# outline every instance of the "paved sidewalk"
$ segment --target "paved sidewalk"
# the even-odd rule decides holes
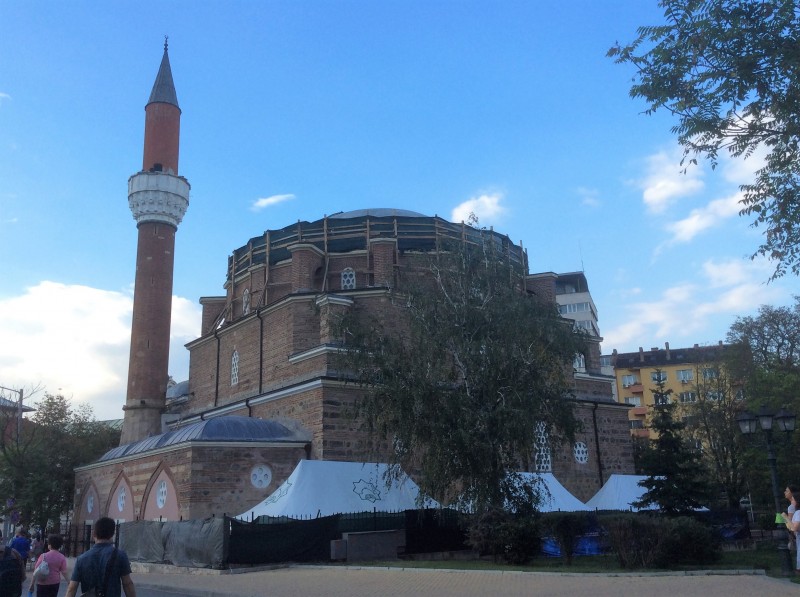
[[[489,571],[473,571],[333,566],[296,566],[238,573],[207,571],[160,572],[151,567],[138,567],[149,572],[133,571],[135,585],[199,597],[374,597],[378,595],[409,597],[428,595],[439,597],[512,597],[528,595],[562,597],[589,595],[593,597],[615,597],[628,594],[645,594],[649,597],[715,597],[800,594],[800,585],[750,572],[695,572],[690,575],[682,573],[600,574],[536,573]]]

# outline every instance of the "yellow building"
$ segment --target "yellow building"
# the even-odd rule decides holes
[[[721,341],[718,345],[704,346],[695,345],[690,348],[671,349],[668,342],[663,350],[655,346],[646,352],[640,347],[638,352],[628,353],[617,353],[616,349],[609,357],[604,357],[604,361],[609,362],[616,380],[616,395],[619,402],[630,405],[629,416],[632,437],[651,438],[651,433],[647,426],[647,415],[649,410],[655,403],[655,395],[660,376],[664,383],[664,391],[672,390],[666,399],[681,404],[691,404],[697,400],[697,386],[708,386],[707,382],[719,376],[718,364],[725,345]]]

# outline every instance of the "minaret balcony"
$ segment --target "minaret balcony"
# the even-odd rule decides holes
[[[161,222],[169,224],[177,228],[188,208],[190,186],[187,180],[183,177],[164,172],[153,171],[151,172],[140,172],[130,177],[128,182],[129,196],[129,207],[138,225],[144,222]]]

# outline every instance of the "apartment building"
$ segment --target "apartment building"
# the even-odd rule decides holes
[[[703,385],[719,376],[719,360],[726,346],[720,341],[717,345],[703,346],[696,344],[692,347],[673,349],[666,342],[664,348],[653,347],[647,352],[640,347],[638,352],[618,353],[615,349],[612,354],[601,357],[601,363],[609,366],[615,377],[617,401],[633,407],[629,410],[629,420],[632,436],[646,438],[651,436],[647,424],[648,407],[655,405],[657,399],[664,399],[684,404],[693,404],[697,399],[697,386]],[[656,386],[661,380],[664,384],[664,389],[672,392],[665,398],[656,397]]]

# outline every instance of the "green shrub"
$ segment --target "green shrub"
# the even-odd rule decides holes
[[[581,535],[585,533],[588,527],[588,515],[585,513],[565,513],[557,512],[545,515],[543,519],[543,525],[546,531],[553,536],[559,546],[562,556],[568,566],[572,564],[574,552]]]
[[[519,565],[528,563],[533,556],[537,555],[540,549],[541,539],[538,520],[535,516],[527,515],[519,515],[499,510],[492,510],[475,517],[470,525],[468,533],[468,544],[481,555],[492,555],[496,562],[501,558],[509,564]]]
[[[659,546],[666,531],[658,519],[649,516],[636,514],[610,515],[601,519],[601,524],[607,532],[609,544],[622,568],[647,568],[652,566],[657,557]]]
[[[609,543],[622,568],[668,568],[673,566],[710,564],[720,560],[722,552],[720,537],[712,528],[690,517],[667,518],[651,514],[629,514],[610,516],[601,520],[601,525],[607,530]]]
[[[718,533],[705,524],[690,517],[680,517],[669,519],[662,519],[661,522],[666,530],[658,547],[656,558],[653,564],[657,567],[666,568],[678,565],[699,565],[715,563],[720,559],[722,554],[721,539]]]

